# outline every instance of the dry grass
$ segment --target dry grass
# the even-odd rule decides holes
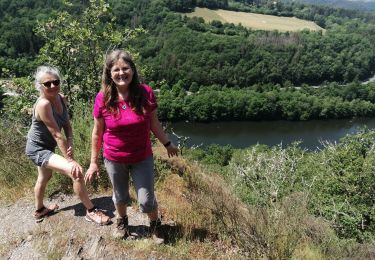
[[[35,182],[36,169],[28,159],[24,153],[25,145],[25,138],[16,125],[10,127],[0,124],[0,152],[1,156],[0,161],[0,204],[4,203],[13,202],[21,198],[32,194],[32,190],[31,188]]]
[[[220,252],[230,258],[239,258],[251,256],[259,256],[259,245],[264,242],[258,240],[258,236],[253,232],[255,227],[250,221],[247,208],[236,198],[221,177],[215,174],[204,173],[199,166],[186,161],[180,157],[168,158],[162,146],[156,146],[153,151],[161,161],[168,164],[173,172],[178,174],[168,176],[159,191],[159,199],[164,207],[164,214],[178,223],[182,226],[181,235],[186,239],[192,241],[211,241],[221,248],[215,251]],[[240,248],[241,243],[246,243],[252,250],[244,254]],[[237,232],[246,225],[248,226],[242,232]]]
[[[306,29],[313,31],[318,31],[320,30],[324,32],[325,30],[313,22],[300,19],[293,17],[282,17],[252,13],[230,11],[218,9],[219,10],[212,10],[205,8],[200,8],[196,7],[194,12],[185,14],[189,17],[193,17],[195,16],[204,18],[206,22],[210,22],[214,20],[220,21],[224,23],[233,23],[237,25],[241,24],[245,27],[257,30],[266,30],[270,31],[277,30],[282,32],[291,31],[300,31]]]
[[[197,165],[186,161],[182,158],[167,158],[163,147],[157,146],[154,151],[159,160],[167,163],[176,174],[168,176],[159,188],[159,199],[164,207],[164,213],[167,218],[173,219],[183,227],[181,231],[183,237],[189,240],[200,239],[204,241],[210,240],[224,245],[219,251],[235,258],[260,258],[283,259],[291,258],[302,259],[324,259],[327,255],[334,256],[340,253],[336,243],[334,233],[325,222],[309,215],[307,208],[307,195],[302,193],[293,193],[278,201],[273,202],[267,207],[257,207],[247,205],[240,201],[233,191],[231,186],[219,175],[206,172]],[[231,240],[231,244],[226,243]]]
[[[7,256],[10,255],[12,251],[16,249],[23,240],[27,238],[24,236],[20,237],[22,238],[14,238],[10,240],[7,241],[7,243],[1,243],[0,246],[0,259],[8,259]]]

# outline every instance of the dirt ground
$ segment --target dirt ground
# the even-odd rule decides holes
[[[57,203],[60,207],[58,211],[40,223],[36,223],[32,216],[34,209],[33,199],[23,199],[13,204],[0,206],[0,216],[1,220],[0,229],[0,259],[95,259],[138,259],[143,257],[131,250],[119,250],[119,246],[123,246],[124,242],[113,239],[111,234],[115,226],[113,223],[105,226],[98,225],[85,220],[85,209],[77,197],[60,194],[49,200],[45,200],[45,205],[52,203]],[[132,207],[128,207],[129,224],[131,231],[137,235],[138,239],[149,240],[148,235],[148,229],[149,223],[147,215],[141,213],[136,209]],[[114,222],[115,210],[110,195],[98,195],[92,198],[95,205],[102,209],[106,210],[108,214]]]

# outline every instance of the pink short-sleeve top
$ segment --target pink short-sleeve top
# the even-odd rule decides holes
[[[118,102],[118,113],[114,115],[108,112],[104,105],[104,92],[99,92],[96,97],[93,112],[93,116],[96,118],[103,118],[105,124],[103,138],[103,154],[106,159],[113,161],[122,163],[133,164],[141,161],[152,155],[152,151],[150,135],[151,131],[151,112],[156,109],[157,105],[154,93],[150,87],[144,84],[139,85],[143,90],[147,101],[144,114],[140,115],[133,111],[128,102],[123,100]]]

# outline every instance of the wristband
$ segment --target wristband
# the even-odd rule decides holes
[[[164,147],[168,148],[167,147],[171,145],[171,141],[166,142],[164,145],[163,143]]]

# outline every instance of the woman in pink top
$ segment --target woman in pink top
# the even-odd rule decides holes
[[[94,126],[92,134],[92,146],[90,166],[85,176],[85,181],[89,183],[95,175],[99,176],[99,168],[97,161],[100,149],[103,145],[103,151],[105,166],[113,187],[113,199],[117,213],[116,228],[114,235],[125,239],[130,235],[128,226],[127,209],[127,204],[130,200],[129,193],[129,175],[131,175],[136,190],[141,211],[148,214],[150,221],[150,228],[154,238],[159,243],[163,243],[163,235],[161,231],[161,222],[158,216],[158,207],[154,193],[154,182],[153,161],[150,136],[151,131],[166,148],[169,156],[177,156],[178,150],[164,132],[157,116],[157,105],[155,97],[151,88],[144,84],[140,84],[136,67],[131,57],[127,52],[120,50],[115,50],[107,55],[102,74],[102,88],[96,97],[93,113],[94,119]]]

